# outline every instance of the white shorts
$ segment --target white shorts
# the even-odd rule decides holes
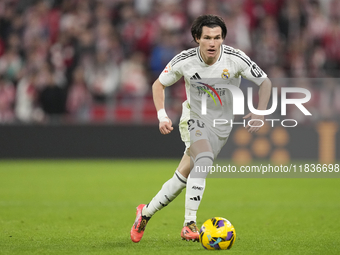
[[[196,141],[204,139],[208,140],[213,150],[214,158],[216,158],[221,150],[228,140],[229,134],[225,137],[222,138],[215,134],[212,127],[210,127],[204,123],[205,122],[198,117],[200,116],[190,116],[190,112],[189,105],[186,100],[182,105],[182,115],[180,120],[179,127],[180,132],[182,141],[184,142],[186,146],[185,153],[188,154],[187,152],[191,145]]]

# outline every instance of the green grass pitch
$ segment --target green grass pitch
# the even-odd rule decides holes
[[[135,208],[139,203],[148,203],[167,179],[171,177],[178,164],[178,160],[104,160],[12,161],[0,161],[0,254],[171,254],[206,254],[212,252],[219,252],[227,254],[340,254],[340,179],[237,179],[215,178],[207,179],[207,188],[198,213],[198,223],[199,227],[207,219],[216,216],[224,217],[231,221],[236,228],[237,238],[233,248],[227,251],[205,251],[199,243],[181,241],[180,234],[184,218],[184,192],[166,208],[159,212],[151,219],[141,242],[136,244],[130,240],[129,232],[135,218]]]

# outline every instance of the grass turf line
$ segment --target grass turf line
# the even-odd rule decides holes
[[[140,203],[148,203],[165,181],[171,177],[179,161],[174,160],[82,160],[50,161],[0,161],[0,254],[171,254],[206,253],[199,243],[181,241],[180,234],[184,218],[184,192],[166,208],[156,214],[149,223],[142,241],[136,244],[130,241],[129,232],[135,218],[135,207]],[[207,179],[207,187],[198,214],[198,223],[199,227],[206,219],[216,216],[225,217],[233,223],[236,229],[237,237],[235,244],[228,254],[340,254],[339,232],[340,224],[338,218],[340,213],[339,194],[340,179],[223,179]]]

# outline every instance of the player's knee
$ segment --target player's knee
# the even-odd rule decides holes
[[[194,167],[191,173],[193,174],[191,175],[197,178],[205,178],[210,171],[211,166],[213,165],[214,157],[213,153],[211,152],[202,152],[197,155],[194,162]]]
[[[214,155],[213,153],[208,151],[209,152],[203,152],[198,154],[195,159],[194,163],[195,165],[208,166],[212,166],[214,159]]]

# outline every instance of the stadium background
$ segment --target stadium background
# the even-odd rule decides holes
[[[233,47],[242,49],[264,70],[273,81],[274,86],[290,86],[306,87],[312,94],[312,98],[305,106],[314,116],[303,116],[297,107],[289,107],[286,119],[298,119],[299,125],[294,130],[287,128],[264,129],[252,138],[240,130],[227,147],[225,155],[235,160],[270,159],[276,163],[287,162],[291,158],[303,158],[316,159],[329,163],[340,157],[335,145],[340,143],[337,129],[340,113],[340,88],[338,81],[340,62],[340,2],[335,0],[313,1],[257,0],[231,1],[175,0],[158,1],[154,0],[78,1],[36,1],[2,0],[0,4],[0,125],[0,158],[20,158],[123,157],[179,157],[182,153],[177,130],[170,138],[161,137],[157,132],[157,121],[151,93],[151,85],[171,58],[183,49],[196,46],[190,35],[190,25],[195,17],[203,13],[213,13],[223,17],[228,27],[228,33],[225,43]],[[173,122],[177,124],[181,111],[181,102],[186,98],[182,79],[176,84],[166,90],[166,109]],[[140,139],[148,137],[143,142],[144,150],[131,150]],[[157,150],[165,143],[169,144],[171,152]],[[245,91],[250,84],[244,81],[241,87]],[[313,146],[305,145],[307,139]],[[99,131],[105,130],[105,136]],[[315,78],[322,78],[314,83]]]

